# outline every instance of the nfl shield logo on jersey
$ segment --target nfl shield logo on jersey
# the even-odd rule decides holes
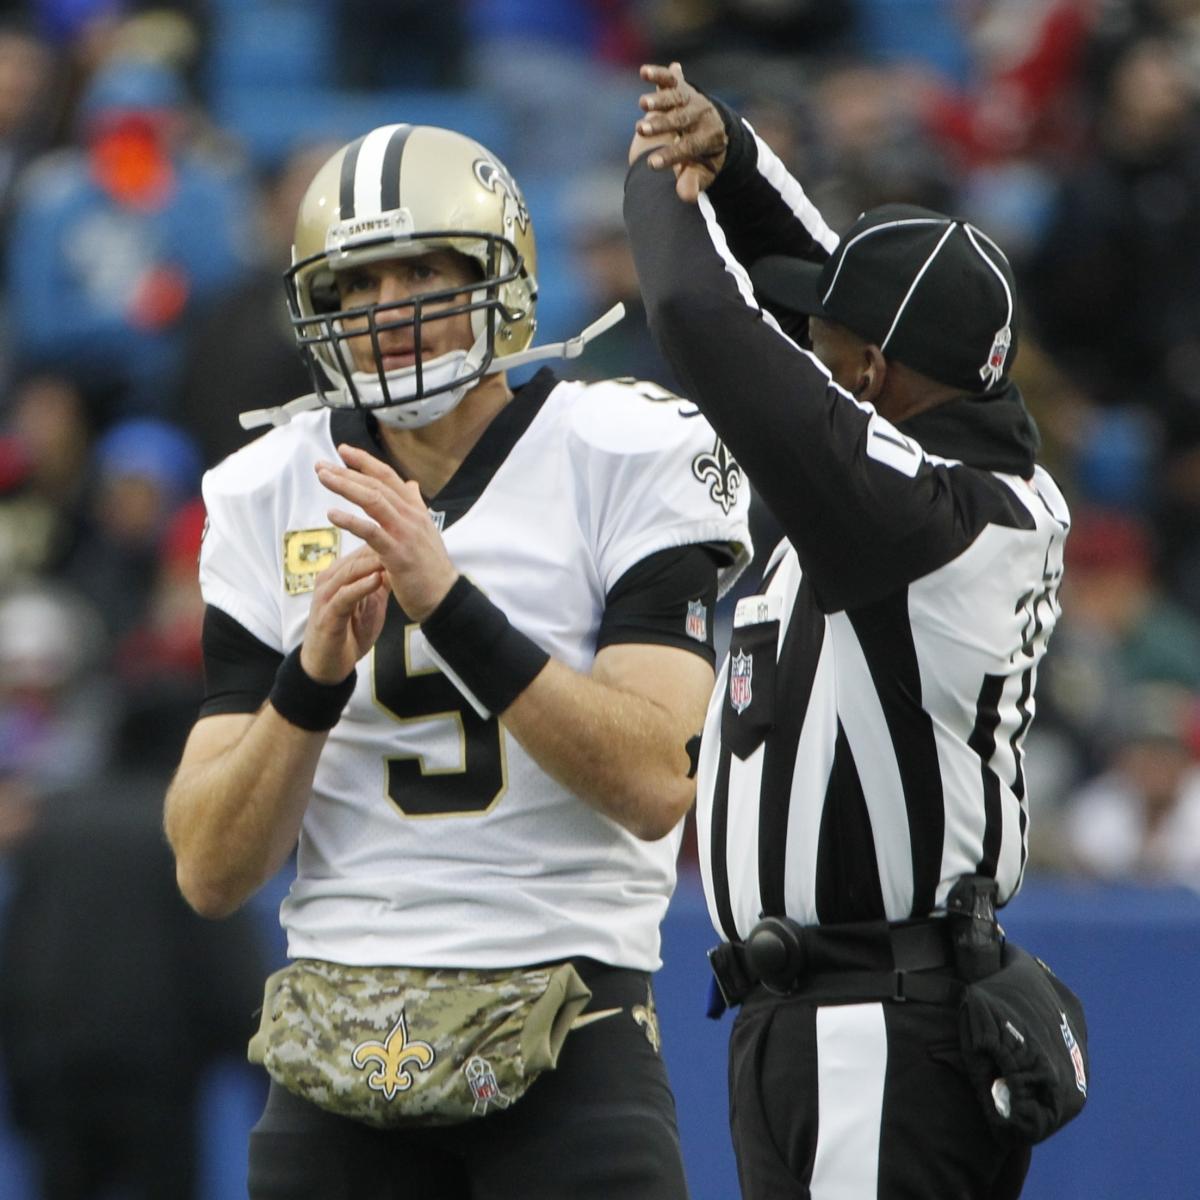
[[[703,643],[707,637],[707,620],[706,607],[701,599],[688,601],[685,625],[685,630],[688,636]]]
[[[746,655],[739,650],[731,660],[730,681],[730,701],[736,713],[740,715],[752,702],[753,655]]]

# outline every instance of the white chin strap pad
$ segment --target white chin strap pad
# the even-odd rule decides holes
[[[423,364],[422,381],[424,390],[436,392],[419,399],[413,398],[417,390],[416,366],[402,368],[386,373],[387,396],[377,373],[371,372],[355,372],[352,381],[362,405],[373,413],[381,424],[396,428],[419,428],[443,417],[460,403],[470,384],[454,385],[475,373],[486,351],[486,334],[477,338],[470,351],[455,350]],[[340,389],[345,404],[352,404],[344,384]]]

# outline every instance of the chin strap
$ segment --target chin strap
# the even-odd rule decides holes
[[[624,304],[618,303],[575,336],[562,342],[549,344],[501,357],[494,357],[489,365],[489,373],[508,370],[547,358],[573,359],[582,354],[587,344],[619,322],[625,315]],[[298,398],[280,406],[250,410],[239,414],[239,424],[247,430],[263,426],[279,426],[287,424],[293,416],[322,407],[322,400],[314,393]]]
[[[508,370],[547,358],[573,359],[581,355],[588,343],[605,332],[621,320],[625,314],[624,303],[618,303],[577,335],[565,341],[532,348],[506,356],[493,358],[490,369]]]
[[[321,407],[323,402],[313,393],[298,398],[280,406],[250,410],[241,413],[238,418],[240,426],[247,430],[267,425],[278,426],[287,424],[293,416]]]

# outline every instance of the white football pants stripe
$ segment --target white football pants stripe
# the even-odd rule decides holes
[[[818,1101],[818,1134],[811,1188],[811,1200],[866,1200],[877,1195],[879,1148],[887,1052],[886,1026],[881,1003],[821,1007],[816,1014]]]

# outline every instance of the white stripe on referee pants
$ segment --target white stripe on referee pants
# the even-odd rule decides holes
[[[810,1194],[812,1200],[867,1200],[877,1195],[879,1148],[887,1052],[886,1030],[882,1004],[867,1004],[821,1007],[816,1014],[818,1097],[818,1136]]]

